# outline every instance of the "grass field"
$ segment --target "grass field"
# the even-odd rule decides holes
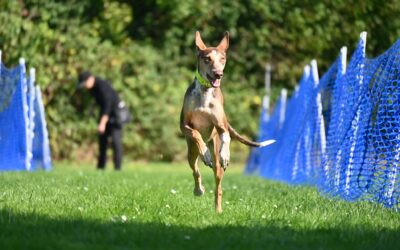
[[[193,184],[191,173],[186,165],[158,164],[132,164],[120,172],[107,171],[99,172],[86,165],[58,163],[52,172],[14,172],[0,173],[0,249],[200,249],[400,249],[400,213],[385,209],[375,204],[334,201],[321,197],[313,187],[293,187],[255,177],[244,176],[240,167],[232,167],[227,171],[223,184],[224,190],[223,213],[219,215],[214,213],[212,190],[214,186],[212,170],[201,166],[207,193],[201,198],[192,196]]]

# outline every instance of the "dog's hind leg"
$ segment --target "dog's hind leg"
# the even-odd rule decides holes
[[[222,187],[222,181],[224,173],[224,170],[221,165],[219,150],[220,152],[221,143],[220,139],[216,136],[213,140],[213,144],[210,148],[212,147],[212,151],[214,154],[214,158],[213,156],[214,162],[214,168],[213,168],[215,179],[216,184],[215,193],[215,209],[217,213],[221,213],[222,211],[222,192],[223,194]]]
[[[201,196],[204,194],[205,190],[204,186],[202,184],[202,180],[200,172],[198,166],[198,158],[199,154],[198,149],[196,145],[192,140],[188,139],[187,141],[188,149],[188,161],[191,168],[193,172],[193,174],[195,185],[193,192],[195,196]]]

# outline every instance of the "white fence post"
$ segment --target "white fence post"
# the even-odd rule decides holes
[[[280,97],[281,103],[280,107],[279,120],[279,129],[281,129],[285,120],[286,109],[287,99],[287,91],[284,87],[281,91],[281,99]]]
[[[338,116],[339,124],[343,124],[343,118],[344,102],[343,102],[339,99],[342,94],[342,90],[343,86],[341,86],[342,77],[345,75],[347,68],[347,47],[345,46],[341,48],[340,53],[340,58],[341,58],[339,67],[338,68],[338,74],[335,81],[335,85],[340,87],[336,90],[340,92],[336,94],[338,99],[340,107],[340,113],[335,115],[337,115]],[[342,155],[342,151],[343,150],[339,149],[335,156],[335,163],[330,166],[327,165],[323,167],[326,174],[326,178],[328,179],[328,174],[329,168],[335,168],[334,185],[334,186],[337,192],[339,190],[340,170],[336,163],[341,161]],[[331,120],[333,119],[331,116]]]
[[[30,159],[29,161],[29,156],[31,153],[29,147],[30,136],[29,129],[28,107],[27,100],[27,92],[26,71],[25,59],[20,57],[19,61],[20,69],[21,69],[20,74],[20,80],[21,86],[20,86],[22,93],[22,110],[24,119],[25,131],[25,148],[26,152],[25,157],[25,167],[28,172],[31,168]]]
[[[263,99],[263,108],[265,109],[265,113],[264,120],[266,123],[269,119],[270,114],[270,105],[271,87],[271,66],[268,62],[265,66],[265,89],[266,93]]]
[[[42,163],[45,170],[50,170],[51,168],[51,157],[49,137],[48,132],[47,125],[45,117],[45,113],[44,106],[42,98],[41,90],[39,85],[37,85],[36,88],[36,93],[37,103],[39,107],[38,114],[36,114],[40,117],[41,123],[41,127],[38,129],[41,129],[43,133],[42,144],[43,155],[43,159]]]
[[[349,195],[350,191],[350,178],[354,163],[354,154],[356,143],[356,138],[359,128],[359,122],[361,114],[361,109],[357,107],[355,118],[354,116],[354,121],[352,122],[353,132],[352,136],[353,140],[352,139],[349,155],[349,161],[346,168],[345,193],[347,195]],[[359,64],[357,66],[357,72],[356,79],[358,79],[358,88],[361,89],[363,84],[364,74],[364,60]],[[365,54],[366,42],[367,32],[363,31],[360,35],[362,50],[362,57],[365,58]]]
[[[307,121],[305,126],[305,130],[304,145],[306,151],[305,158],[306,156],[305,163],[305,174],[307,178],[311,177],[311,170],[315,167],[311,161],[312,151],[313,149],[314,137],[311,133],[311,129],[314,124],[312,124],[308,121]],[[314,85],[312,87],[312,95],[317,89],[317,87],[319,83],[319,78],[317,65],[317,61],[315,59],[311,61],[311,78]],[[313,106],[315,105],[315,100],[310,102],[310,105]],[[309,179],[305,180],[309,182]]]
[[[348,47],[344,46],[340,49],[340,60],[341,58],[340,62],[339,73],[340,75],[344,75],[346,71],[347,61],[347,48]]]
[[[295,152],[294,161],[291,176],[291,180],[294,181],[298,178],[299,169],[300,167],[299,163],[300,151],[300,145],[302,142],[301,140],[297,142]],[[303,79],[307,79],[306,82],[309,79],[311,70],[310,65],[306,65],[303,70]],[[295,94],[296,96],[299,94],[300,88],[300,87],[302,87],[297,85],[295,89]],[[305,87],[307,87],[303,85],[303,89]]]
[[[33,147],[34,131],[35,125],[34,120],[35,112],[34,108],[35,90],[34,86],[36,75],[36,73],[35,68],[30,68],[29,81],[28,90],[29,98],[27,98],[28,102],[28,107],[29,113],[28,111],[29,117],[28,115],[29,120],[28,129],[29,127],[28,133],[29,131],[29,139],[28,143],[29,148],[28,153],[28,159],[30,163],[30,165],[32,164],[33,152]]]
[[[314,84],[314,87],[317,87],[319,83],[319,77],[317,65],[317,62],[314,58],[311,62],[311,66],[312,76]]]

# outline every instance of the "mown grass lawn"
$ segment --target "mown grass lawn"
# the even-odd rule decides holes
[[[191,173],[186,165],[162,164],[131,164],[119,173],[111,170],[100,172],[86,165],[59,163],[52,172],[12,172],[0,173],[0,249],[201,249],[400,249],[400,213],[385,209],[378,205],[366,203],[349,203],[322,198],[315,189],[310,187],[293,187],[252,176],[244,176],[240,167],[231,167],[226,173],[223,184],[224,190],[223,213],[219,215],[214,212],[212,191],[214,187],[214,183],[211,170],[203,166],[201,167],[207,192],[202,198],[192,196],[193,184]]]

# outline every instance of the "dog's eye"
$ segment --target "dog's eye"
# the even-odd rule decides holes
[[[204,58],[204,62],[208,64],[209,63],[212,61],[208,58]]]

